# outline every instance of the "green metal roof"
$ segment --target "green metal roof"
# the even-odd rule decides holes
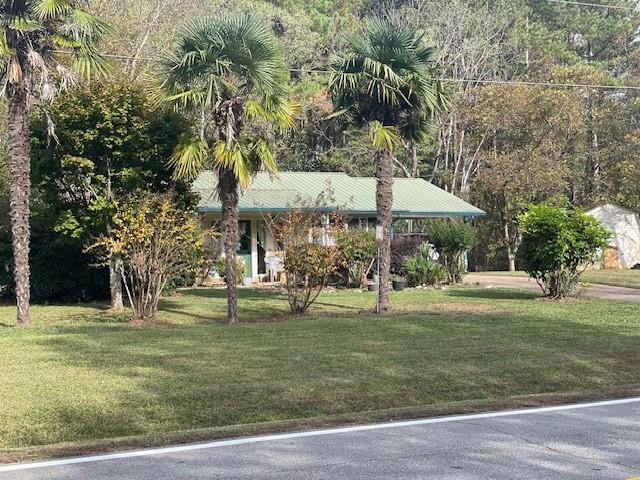
[[[285,211],[300,201],[313,202],[323,192],[331,191],[333,196],[330,207],[343,209],[354,214],[376,216],[376,179],[372,177],[351,177],[344,173],[328,172],[282,172],[277,176],[271,176],[267,173],[261,172],[256,176],[251,185],[242,195],[240,201],[240,213],[271,213]],[[398,217],[471,217],[484,215],[483,211],[430,183],[422,179],[414,178],[395,178],[393,186],[393,216]],[[216,175],[210,171],[204,171],[195,182],[193,188],[200,196],[198,207],[199,212],[221,212],[221,206],[216,194]]]

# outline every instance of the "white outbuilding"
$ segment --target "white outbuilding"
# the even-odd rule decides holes
[[[640,220],[637,213],[628,209],[612,204],[606,204],[586,212],[591,216],[599,220],[603,226],[612,232],[610,240],[609,247],[605,253],[604,266],[606,268],[613,269],[617,268],[624,269],[628,269],[632,268],[640,263]]]

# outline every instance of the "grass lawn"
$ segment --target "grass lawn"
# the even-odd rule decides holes
[[[140,328],[128,327],[126,316],[112,316],[99,306],[35,306],[32,311],[37,326],[31,329],[13,328],[14,307],[0,306],[0,455],[0,459],[17,459],[30,447],[138,436],[149,439],[158,434],[198,429],[210,436],[219,427],[316,418],[338,418],[355,413],[404,408],[405,414],[452,411],[468,402],[506,401],[531,395],[572,392],[578,396],[622,394],[640,386],[640,317],[637,305],[593,300],[569,300],[557,303],[538,298],[535,294],[508,290],[463,288],[440,291],[411,290],[393,294],[396,314],[378,317],[361,311],[374,305],[373,293],[336,292],[323,294],[307,317],[288,318],[285,296],[256,289],[241,289],[241,318],[246,322],[235,326],[221,325],[226,301],[224,290],[190,290],[164,300],[159,325]],[[389,417],[401,411],[389,410]]]
[[[640,270],[586,270],[581,277],[582,282],[615,286],[640,289]],[[528,275],[524,272],[513,272],[498,271],[494,272],[479,272],[479,274],[484,275],[509,276],[520,276],[525,277]]]

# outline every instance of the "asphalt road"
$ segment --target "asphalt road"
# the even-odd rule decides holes
[[[87,458],[69,459],[54,463],[30,464],[27,469],[6,471],[16,466],[0,466],[0,480],[71,480],[258,479],[383,479],[387,480],[400,479],[534,479],[538,480],[601,479],[621,480],[640,475],[640,399],[630,399],[626,403],[585,405],[559,410],[540,409],[536,411],[499,413],[500,416],[475,415],[328,430],[243,439]]]
[[[527,277],[513,277],[507,276],[478,274],[474,273],[466,276],[463,283],[470,284],[478,284],[485,287],[496,288],[508,288],[528,290],[542,293],[539,285],[533,280]],[[596,284],[590,285],[592,286],[579,288],[578,295],[587,297],[611,300],[619,300],[640,303],[640,289],[629,288]]]

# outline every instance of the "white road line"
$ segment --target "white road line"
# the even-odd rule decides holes
[[[197,444],[129,451],[118,453],[79,457],[47,461],[5,465],[0,467],[0,472],[6,472],[95,462],[174,453],[209,449],[298,438],[357,432],[392,428],[396,428],[472,420],[514,416],[564,411],[598,407],[640,403],[640,397],[603,401],[556,406],[473,414],[440,417],[416,420],[392,422],[347,427],[316,430],[241,438]]]

